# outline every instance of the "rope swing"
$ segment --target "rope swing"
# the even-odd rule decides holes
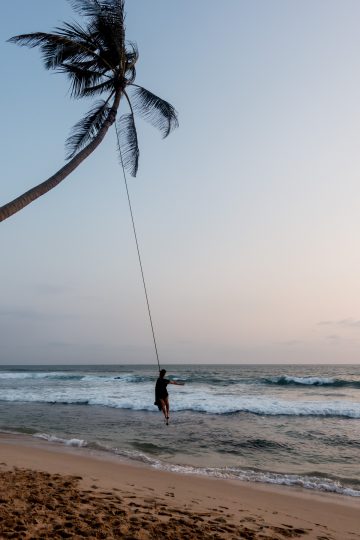
[[[153,323],[151,312],[150,304],[148,296],[144,273],[138,239],[136,231],[135,223],[128,186],[126,174],[122,155],[121,151],[118,128],[115,123],[116,134],[121,164],[123,172],[124,181],[126,190],[132,225],[136,246],[143,284],[150,323],[155,351],[159,372],[161,368],[160,367],[158,350],[157,345]]]

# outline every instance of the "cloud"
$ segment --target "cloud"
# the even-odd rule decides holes
[[[360,321],[359,319],[347,318],[349,319],[344,319],[338,322],[339,325],[347,327],[356,327],[360,328]]]
[[[333,321],[329,320],[323,321],[321,321],[317,324],[320,326],[335,326],[345,328],[359,328],[360,330],[360,319],[357,319],[349,317],[349,318],[342,319]]]
[[[304,342],[300,340],[292,339],[293,340],[282,341],[275,344],[278,344],[284,346],[291,346],[291,347],[300,345],[304,343]]]
[[[47,316],[33,309],[29,308],[0,308],[0,316],[9,319],[41,319]]]
[[[102,350],[106,348],[106,344],[96,343],[88,343],[84,344],[71,342],[61,341],[53,341],[47,343],[47,346],[52,349],[70,349],[78,351],[98,350]]]
[[[68,294],[72,292],[73,290],[71,287],[62,285],[40,284],[33,289],[37,292],[42,295],[59,295]]]
[[[47,321],[50,319],[62,320],[77,317],[73,314],[69,315],[64,313],[53,313],[46,311],[41,311],[31,308],[9,308],[5,307],[0,309],[0,317],[9,321]]]

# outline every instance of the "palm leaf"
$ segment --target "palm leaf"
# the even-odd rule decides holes
[[[71,96],[75,98],[83,97],[85,89],[91,89],[94,85],[98,85],[102,83],[108,82],[103,80],[103,74],[92,70],[86,70],[80,65],[74,63],[70,64],[65,64],[58,70],[67,74],[71,82]]]
[[[114,67],[116,66],[124,69],[126,63],[125,56],[125,26],[124,21],[125,17],[124,8],[124,0],[70,0],[73,7],[78,13],[90,19],[86,30],[94,37],[100,46],[101,52],[100,56],[105,59],[108,64]]]
[[[124,71],[126,80],[128,85],[134,83],[136,76],[136,72],[135,65],[138,60],[139,56],[138,48],[136,43],[132,42],[128,42],[128,47],[125,53],[125,67]]]
[[[113,91],[114,87],[114,79],[110,79],[97,85],[90,86],[85,88],[85,86],[82,91],[82,96],[86,97],[90,97],[96,95],[101,94],[105,92],[109,92]]]
[[[72,135],[66,140],[66,147],[68,151],[67,155],[67,159],[70,159],[90,141],[95,137],[103,125],[108,116],[110,109],[108,105],[108,100],[106,101],[101,100],[87,113],[85,117],[75,124]]]
[[[65,61],[78,61],[88,60],[89,56],[94,60],[98,60],[92,52],[88,44],[76,41],[64,32],[60,33],[47,33],[37,32],[35,33],[18,35],[11,38],[7,41],[32,48],[40,46],[44,63],[46,69],[55,69]]]
[[[99,51],[101,47],[101,41],[98,35],[94,34],[91,30],[91,25],[86,28],[84,28],[77,23],[63,23],[63,26],[55,29],[57,34],[70,40],[75,43],[78,48],[83,54],[85,59],[87,57],[93,61],[97,65],[101,65],[102,61]],[[62,61],[69,59],[64,55],[61,60]],[[110,67],[104,65],[107,69]]]
[[[124,12],[124,0],[69,0],[70,3],[75,11],[82,16],[86,17],[97,18],[102,15],[106,13],[115,16],[119,17],[123,16]]]
[[[124,0],[99,0],[96,2],[100,9],[97,15],[92,22],[103,41],[104,49],[110,51],[119,64],[119,59],[123,56],[125,48],[125,25]]]
[[[120,156],[120,159],[124,167],[129,173],[131,176],[135,177],[137,173],[139,160],[139,149],[136,129],[133,112],[121,116],[116,125],[118,137],[118,148]]]
[[[79,53],[84,55],[84,51],[79,51],[77,44],[71,39],[63,35],[38,32],[35,33],[18,35],[13,37],[8,40],[9,42],[18,44],[21,46],[27,46],[31,48],[38,46],[40,46],[43,56],[45,67],[49,69],[53,68],[58,63],[57,59],[65,48],[68,48],[69,53],[69,57],[73,58],[74,56],[78,58]]]
[[[69,0],[69,2],[74,10],[75,11],[82,16],[89,16],[93,17],[97,13],[100,8],[99,4],[97,1],[91,0]]]
[[[128,65],[130,66],[135,65],[139,58],[139,53],[138,48],[136,43],[132,41],[127,41],[126,57]]]
[[[162,134],[163,138],[167,137],[179,124],[176,110],[172,105],[144,88],[136,85],[132,85],[135,87],[132,100],[134,111],[156,128],[158,128]]]

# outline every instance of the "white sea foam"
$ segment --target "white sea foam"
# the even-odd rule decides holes
[[[67,439],[44,433],[37,433],[33,435],[35,438],[39,438],[47,441],[66,445],[66,446],[79,447],[86,447],[88,443],[84,440],[75,438]]]
[[[37,372],[13,372],[9,371],[0,372],[0,377],[9,381],[3,380],[0,396],[0,401],[16,403],[32,402],[83,405],[156,412],[157,408],[153,405],[154,399],[154,380],[147,375],[133,373],[129,370],[118,374],[114,371],[100,373],[75,371]],[[326,416],[360,419],[360,404],[354,389],[345,400],[325,393],[313,396],[308,396],[308,391],[300,388],[296,390],[263,385],[259,394],[259,385],[254,385],[252,393],[247,384],[235,383],[227,387],[191,382],[185,386],[171,388],[171,405],[173,411],[190,411],[213,414],[250,413],[267,416],[285,415],[290,416]],[[274,382],[282,380],[289,383],[309,385],[320,384],[332,384],[336,379],[325,377],[295,377],[288,375],[267,378]],[[16,383],[15,378],[30,379]]]
[[[277,379],[279,380],[283,379],[288,383],[292,383],[306,385],[329,385],[334,383],[335,379],[331,378],[317,377],[302,377],[290,376],[286,375]]]
[[[344,486],[339,482],[326,478],[321,478],[297,475],[293,474],[285,474],[269,472],[263,472],[251,470],[244,470],[232,468],[200,468],[167,464],[159,462],[152,465],[159,469],[177,472],[183,474],[193,474],[210,476],[214,476],[219,478],[236,479],[243,481],[266,483],[291,486],[299,486],[308,489],[334,493],[356,497],[360,497],[360,491],[350,488]]]
[[[241,481],[273,484],[290,486],[297,486],[302,488],[355,497],[360,497],[360,491],[343,485],[338,481],[330,478],[305,475],[278,473],[267,471],[262,471],[232,467],[226,467],[222,468],[214,467],[198,467],[187,465],[180,465],[166,462],[149,456],[142,452],[109,447],[102,444],[91,444],[90,448],[96,448],[101,451],[113,453],[131,460],[138,461],[148,465],[156,469],[187,475],[209,476],[224,479],[240,480]],[[55,443],[73,447],[83,448],[88,446],[88,442],[82,439],[73,438],[69,439],[46,433],[35,433],[33,437]],[[8,433],[15,433],[12,431],[1,431]]]
[[[8,380],[13,379],[38,379],[51,378],[68,377],[68,374],[64,373],[56,372],[4,372],[0,371],[0,379]]]
[[[277,397],[253,395],[218,393],[209,389],[201,392],[189,392],[185,390],[178,390],[171,395],[172,411],[190,411],[214,414],[225,414],[245,412],[262,415],[326,416],[360,418],[360,402],[341,399],[324,400],[296,400],[282,399]],[[28,388],[26,392],[22,390],[9,388],[2,391],[1,400],[9,402],[26,402],[78,404],[144,411],[156,411],[153,402],[153,385],[149,383],[142,384],[141,388],[136,384],[130,384],[124,385],[109,381],[105,384],[58,388],[45,386]]]
[[[114,379],[121,379],[125,382],[130,382],[134,380],[134,375],[128,374],[121,374],[121,376],[93,375],[84,375],[80,373],[77,374],[73,372],[4,372],[0,371],[0,379],[7,380],[44,379],[51,379],[66,382],[70,380],[88,382],[103,383],[107,381],[114,381]]]
[[[285,474],[266,471],[259,471],[230,467],[219,468],[213,467],[196,467],[169,463],[150,457],[143,453],[137,451],[115,450],[116,454],[147,464],[157,469],[181,474],[192,475],[210,476],[225,479],[235,479],[248,482],[253,482],[292,486],[297,486],[308,489],[356,497],[360,497],[360,491],[343,485],[338,481],[331,479],[312,476],[292,474]]]
[[[97,383],[112,382],[117,381],[117,385],[121,382],[135,382],[137,377],[130,373],[123,373],[119,375],[106,376],[92,375],[86,375],[82,377],[82,381],[87,382],[93,382]]]

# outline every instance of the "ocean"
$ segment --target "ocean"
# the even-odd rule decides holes
[[[0,432],[24,434],[58,444],[113,453],[161,470],[292,486],[356,497],[360,497],[360,366],[287,365],[167,365],[167,378],[184,381],[184,386],[169,386],[171,412],[170,425],[166,427],[162,414],[154,405],[154,387],[158,372],[155,366],[105,365],[85,366],[0,366]]]

